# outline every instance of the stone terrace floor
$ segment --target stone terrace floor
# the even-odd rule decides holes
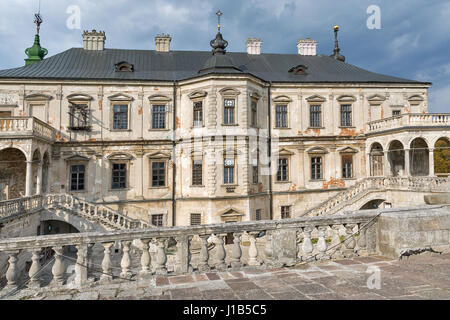
[[[156,276],[147,281],[131,281],[115,280],[109,284],[95,285],[81,290],[69,289],[56,291],[45,288],[35,291],[24,289],[15,295],[6,299],[25,300],[95,300],[99,299],[116,300],[164,299],[187,300],[274,300],[296,300],[337,299],[341,300],[398,299],[450,299],[450,254],[436,255],[423,254],[411,257],[407,260],[392,260],[381,257],[367,257],[310,263],[289,268],[281,268],[265,270],[249,269],[238,271],[202,273],[182,276]],[[370,266],[380,267],[381,289],[368,289],[367,280],[373,273],[366,272]]]

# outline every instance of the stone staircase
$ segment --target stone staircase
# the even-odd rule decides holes
[[[12,221],[16,218],[21,217],[25,214],[30,214],[38,212],[45,209],[49,211],[62,210],[71,214],[79,216],[91,222],[100,224],[107,230],[126,230],[152,228],[151,224],[140,220],[134,219],[104,206],[88,202],[67,194],[50,194],[42,196],[36,196],[0,202],[0,222]]]
[[[365,178],[346,190],[334,196],[315,207],[305,212],[300,216],[315,216],[332,215],[337,213],[341,213],[345,210],[359,210],[351,207],[355,203],[364,199],[374,192],[380,193],[384,193],[388,190],[400,190],[426,192],[448,192],[450,189],[450,178],[426,177],[375,177],[371,178]]]

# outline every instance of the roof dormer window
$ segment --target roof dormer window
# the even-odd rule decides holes
[[[287,72],[299,75],[305,75],[307,74],[306,69],[307,71],[308,67],[304,65],[298,65],[292,68]]]
[[[134,70],[134,65],[129,63],[125,61],[121,62],[120,62],[116,64],[115,65],[115,71],[118,72],[133,72]]]

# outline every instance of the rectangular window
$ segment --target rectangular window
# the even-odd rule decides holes
[[[87,105],[79,104],[71,104],[69,113],[70,117],[70,129],[74,130],[78,129],[86,129],[88,126],[88,116],[89,112],[88,107]]]
[[[310,127],[321,127],[322,120],[321,119],[321,105],[311,105],[310,108]]]
[[[230,158],[232,159],[224,159],[224,184],[233,184],[234,182],[234,168],[235,164],[234,163],[234,159]]]
[[[196,102],[194,103],[193,114],[193,126],[196,127],[201,127],[203,124],[203,111],[202,102],[200,101],[201,102]]]
[[[202,160],[193,160],[192,177],[193,185],[201,186],[203,184],[202,179]]]
[[[114,163],[112,167],[112,189],[124,189],[126,188],[126,184],[127,166],[125,163]]]
[[[401,114],[401,110],[393,110],[392,112],[392,116],[400,116]]]
[[[253,127],[257,127],[257,102],[252,100],[251,105],[251,124]]]
[[[288,181],[288,159],[286,158],[281,158],[279,159],[278,160],[277,177],[277,181]]]
[[[260,221],[262,217],[261,216],[261,209],[257,209],[255,215],[255,220],[259,221],[259,219]]]
[[[252,167],[252,172],[253,182],[254,184],[258,184],[259,182],[259,176],[258,178],[259,172],[259,171],[257,163],[255,166],[255,163]]]
[[[192,226],[197,225],[201,225],[201,214],[193,213],[191,213],[190,218],[190,225]]]
[[[224,124],[235,124],[235,99],[224,99]]]
[[[317,180],[322,179],[323,175],[322,174],[322,157],[312,157],[311,160],[312,170],[312,174],[311,176],[312,180]]]
[[[352,116],[351,105],[341,105],[341,126],[352,126]]]
[[[120,130],[124,130],[128,129],[128,105],[114,105],[113,108],[113,114],[114,112],[113,119],[113,129]]]
[[[166,127],[166,106],[164,105],[153,105],[152,108],[152,129],[165,129]]]
[[[163,160],[162,162],[152,162],[152,187],[162,187],[166,186],[166,164]]]
[[[85,186],[85,165],[74,165],[70,167],[70,177],[71,181],[70,188],[71,191],[79,191],[84,190]]]
[[[281,219],[290,219],[291,217],[291,206],[281,206]]]
[[[164,215],[162,214],[155,214],[157,215],[152,215],[152,225],[153,225],[157,227],[162,227],[163,225],[163,219]]]
[[[276,127],[279,128],[287,128],[287,105],[277,105],[276,108]]]
[[[342,158],[342,177],[345,178],[352,178],[353,176],[353,156],[351,155],[343,155]]]

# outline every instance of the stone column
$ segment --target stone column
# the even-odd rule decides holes
[[[32,196],[32,188],[33,174],[32,161],[26,161],[26,186],[25,196],[28,197]]]
[[[43,164],[41,160],[38,164],[37,171],[37,178],[36,191],[36,195],[41,195],[42,191],[42,182]]]
[[[434,149],[430,148],[429,149],[429,176],[433,177],[435,176],[434,159]]]
[[[144,174],[143,154],[142,150],[140,150],[135,153],[137,158],[135,162],[134,161],[135,165],[134,167],[135,173],[134,175],[136,179],[135,182],[135,198],[138,199],[144,199],[143,196],[143,180]]]
[[[405,174],[408,178],[411,175],[410,170],[410,151],[409,149],[405,149]]]
[[[387,177],[391,176],[390,164],[389,163],[388,151],[384,151],[383,160],[383,168],[384,172],[383,176]]]
[[[96,154],[95,157],[95,177],[93,194],[93,199],[95,200],[103,197],[103,190],[102,186],[103,182],[103,163],[104,163],[102,154]]]

